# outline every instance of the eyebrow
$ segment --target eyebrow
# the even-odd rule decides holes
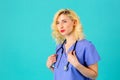
[[[62,19],[62,21],[67,20],[69,19]],[[55,21],[58,22],[60,21]]]

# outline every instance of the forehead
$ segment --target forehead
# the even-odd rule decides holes
[[[59,16],[58,15],[57,21],[65,20],[69,20],[70,18],[68,15],[62,14]]]

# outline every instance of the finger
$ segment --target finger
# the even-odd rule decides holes
[[[54,64],[56,61],[57,60],[54,60],[50,63]]]
[[[49,59],[56,58],[56,57],[57,56],[53,55],[49,57]]]
[[[58,58],[54,57],[51,57],[51,59],[56,60]]]
[[[73,51],[71,51],[71,55],[73,55]]]
[[[74,55],[74,51],[72,51],[72,55]]]
[[[55,56],[53,59],[52,57],[52,60],[56,60]]]
[[[71,52],[70,50],[69,55],[72,55],[72,51]]]
[[[53,60],[53,63],[57,61],[55,60]]]
[[[54,55],[50,55],[52,56],[56,56],[58,54],[52,54]]]
[[[76,56],[75,51],[73,51],[73,55]]]
[[[50,61],[56,60],[56,58],[54,57],[49,58]]]

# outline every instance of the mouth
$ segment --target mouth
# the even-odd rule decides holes
[[[64,30],[60,30],[61,33],[62,31],[62,33],[66,31]]]

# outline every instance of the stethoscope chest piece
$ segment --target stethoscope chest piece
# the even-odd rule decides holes
[[[68,67],[66,66],[64,66],[64,71],[67,71],[68,69]]]

